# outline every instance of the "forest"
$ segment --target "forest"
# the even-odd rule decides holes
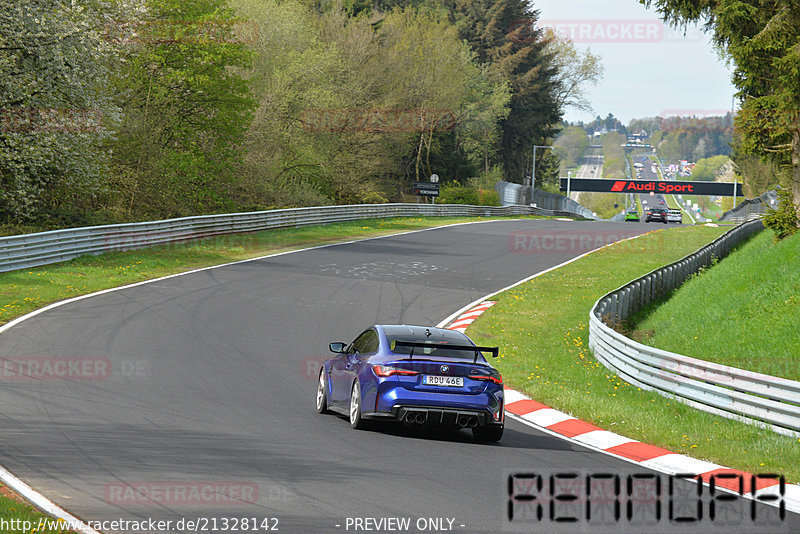
[[[286,0],[33,0],[16,2],[0,1],[0,224],[50,228],[297,206],[410,201],[411,184],[437,173],[451,196],[493,203],[492,187],[498,179],[523,180],[531,165],[530,145],[551,143],[561,129],[564,108],[588,106],[582,90],[602,77],[601,59],[536,26],[539,13],[524,0],[467,1],[463,0],[334,1]],[[555,157],[544,153],[536,174],[557,173]]]

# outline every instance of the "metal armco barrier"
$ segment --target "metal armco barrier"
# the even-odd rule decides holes
[[[636,342],[617,332],[608,325],[625,320],[654,301],[667,296],[703,267],[710,265],[715,258],[723,258],[738,244],[763,228],[762,222],[758,220],[739,225],[700,250],[676,262],[653,271],[600,298],[590,312],[589,345],[597,359],[621,378],[632,384],[681,401],[699,409],[729,418],[753,423],[785,435],[800,436],[800,382],[725,366],[658,349]]]
[[[269,229],[325,224],[371,218],[473,216],[544,215],[575,216],[571,213],[520,206],[495,207],[484,206],[421,204],[374,204],[299,208],[243,213],[187,217],[159,221],[110,225],[60,230],[0,238],[0,273],[65,261],[83,255],[140,248],[149,246],[183,242],[204,237]]]
[[[536,189],[534,193],[533,204],[542,209],[567,213],[571,216],[576,215],[590,220],[597,219],[590,210],[565,196]],[[524,186],[513,183],[500,181],[494,186],[500,196],[503,206],[516,205],[530,205],[530,186]]]
[[[734,208],[724,213],[719,220],[729,222],[742,222],[746,220],[751,220],[765,214],[768,209],[777,207],[778,203],[777,192],[773,190],[763,194],[762,196],[752,199],[746,199]]]

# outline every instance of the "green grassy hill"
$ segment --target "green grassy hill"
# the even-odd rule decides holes
[[[716,265],[695,277],[678,290],[673,297],[639,317],[636,328],[643,332],[654,331],[654,335],[645,339],[645,343],[659,348],[702,359],[762,373],[800,380],[800,336],[797,331],[800,318],[800,234],[774,244],[772,231],[763,231]]]

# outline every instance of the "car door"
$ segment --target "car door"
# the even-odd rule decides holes
[[[378,344],[377,332],[373,329],[368,329],[357,337],[355,341],[350,345],[345,353],[338,356],[331,366],[332,396],[332,401],[338,404],[343,404],[349,402],[351,386],[364,358],[377,350]]]

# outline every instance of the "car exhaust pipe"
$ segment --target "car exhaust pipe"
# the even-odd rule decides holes
[[[470,428],[474,428],[478,426],[478,418],[474,416],[468,418],[467,427]]]
[[[466,416],[459,416],[457,419],[457,424],[460,428],[464,428],[468,426],[470,417]]]
[[[408,411],[403,418],[406,423],[411,424],[416,424],[420,425],[425,423],[427,419],[427,413],[422,411]]]

